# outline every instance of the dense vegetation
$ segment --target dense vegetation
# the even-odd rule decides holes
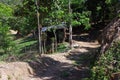
[[[41,46],[40,42],[44,43],[46,35],[42,34],[41,36],[41,31],[38,35],[39,29],[36,28],[40,28],[40,32],[42,27],[59,25],[63,23],[67,26],[65,27],[68,28],[72,25],[72,28],[77,27],[82,27],[79,29],[83,29],[84,31],[89,30],[95,29],[99,30],[104,28],[112,19],[118,16],[120,16],[120,0],[0,0],[0,60],[7,60],[8,58],[9,57],[14,55],[14,58],[18,59],[19,58],[24,57],[22,56],[26,54],[21,54],[25,52],[25,53],[29,50],[33,49],[38,52],[38,45]],[[118,43],[113,45],[106,53],[101,55],[98,62],[95,63],[94,68],[93,66],[91,70],[92,77],[88,80],[97,80],[95,79],[102,80],[110,80],[111,76],[111,73],[114,73],[119,71],[120,65],[120,56],[119,54],[120,50],[119,45],[120,47],[119,41]],[[56,49],[58,49],[58,51],[65,51],[70,48],[66,47],[64,43],[61,44],[57,43],[57,38],[53,38],[49,39],[54,42],[50,45],[55,45],[55,47],[51,47],[56,50],[54,51],[50,51],[51,46],[47,46],[45,49],[45,44],[41,47],[42,53],[49,53],[57,51]],[[16,35],[12,35],[9,30],[16,30],[17,34]],[[53,33],[55,32],[54,36],[56,36],[57,30],[53,28]],[[32,34],[32,37],[28,35]],[[37,40],[41,40],[39,42],[39,44]],[[55,48],[57,44],[58,48]],[[68,30],[71,31],[70,34],[72,30]],[[52,30],[47,30],[50,31]],[[33,59],[33,54],[32,57]]]
[[[119,50],[120,46],[120,43],[119,42],[115,42],[117,43],[114,43],[111,47],[106,53],[101,55],[100,59],[96,62],[94,66],[93,65],[91,69],[92,77],[88,79],[84,79],[87,80],[95,80],[97,79],[102,80],[106,80],[119,79],[118,74],[119,76],[120,66],[120,57],[119,59],[120,55],[119,56],[120,51],[119,53],[120,49]]]

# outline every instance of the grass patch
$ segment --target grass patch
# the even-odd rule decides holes
[[[30,39],[26,40],[26,38],[21,38],[14,41],[16,43],[15,47],[16,47],[17,52],[19,52],[25,48],[33,45],[38,42],[36,41],[38,40]]]
[[[63,43],[58,44],[57,51],[58,52],[62,53],[67,51],[68,49],[69,51],[68,43],[65,42]]]
[[[3,53],[3,50],[0,50],[0,54],[1,56],[0,56],[0,61],[9,61],[11,59],[13,60],[12,58],[15,58],[17,60],[20,60],[23,59],[23,60],[26,59],[27,60],[28,56],[30,59],[34,59],[35,56],[34,56],[36,54],[32,53],[32,56],[31,53],[25,53],[25,51],[32,49],[34,47],[34,45],[36,45],[37,42],[37,40],[34,40],[34,39],[29,39],[28,38],[26,39],[26,38],[22,38],[12,41],[15,43],[14,48],[13,50],[12,53],[8,54]],[[22,58],[22,57],[24,57]],[[24,59],[23,59],[24,58]]]

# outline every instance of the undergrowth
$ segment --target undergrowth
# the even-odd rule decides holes
[[[67,47],[69,46],[68,43],[64,43],[66,42],[58,44],[57,51],[58,52],[65,52],[70,49]]]
[[[25,38],[21,38],[13,41],[14,43],[13,49],[11,53],[9,54],[4,54],[4,52],[1,52],[0,59],[0,61],[14,61],[23,59],[24,61],[24,59],[27,60],[28,59],[29,61],[28,57],[33,59],[33,56],[36,56],[34,55],[29,51],[32,51],[34,46],[35,48],[37,48],[33,45],[36,44],[37,41],[35,40],[31,40],[33,39],[29,40],[28,39],[26,40]],[[29,57],[30,56],[32,57]]]
[[[120,71],[120,42],[116,42],[118,43],[114,43],[112,46],[106,53],[101,55],[99,59],[91,69],[91,76],[89,79],[87,78],[83,80],[111,80],[116,77],[112,74],[117,73],[119,73]],[[116,76],[117,80],[119,80],[118,75],[117,78]]]
[[[1,53],[0,57],[0,61],[8,61],[6,62],[11,61],[9,62],[14,61],[26,61],[33,60],[37,57],[36,56],[38,57],[37,40],[33,39],[25,38],[20,38],[13,41],[14,43],[14,47],[13,45],[14,48],[11,53],[12,54],[4,54],[4,53],[0,48],[0,53]],[[70,48],[68,48],[68,44],[66,43],[59,43],[57,49],[58,50],[54,53],[58,53],[65,52]],[[48,45],[47,49],[49,47]]]

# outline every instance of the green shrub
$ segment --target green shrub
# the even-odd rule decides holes
[[[64,52],[68,50],[69,48],[68,49],[68,44],[66,43],[60,43],[59,45],[58,43],[57,52]]]
[[[0,54],[1,52],[6,53],[11,52],[13,48],[12,37],[11,37],[9,32],[10,28],[10,26],[8,24],[8,19],[13,16],[13,10],[10,6],[0,3]]]
[[[14,43],[13,45],[12,37],[9,32],[9,27],[6,25],[1,26],[0,24],[0,49],[4,51],[4,53],[7,53],[12,51],[13,49]]]
[[[120,71],[120,42],[115,42],[117,43],[114,43],[110,49],[104,54],[101,55],[99,61],[98,60],[94,66],[93,66],[91,70],[92,74],[91,78],[87,79],[84,80],[110,80],[112,72],[113,73],[115,73]]]

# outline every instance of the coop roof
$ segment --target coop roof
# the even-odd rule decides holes
[[[63,24],[49,26],[47,27],[42,27],[42,32],[48,31],[54,29],[62,29],[66,28],[66,24],[65,23],[61,23]]]

